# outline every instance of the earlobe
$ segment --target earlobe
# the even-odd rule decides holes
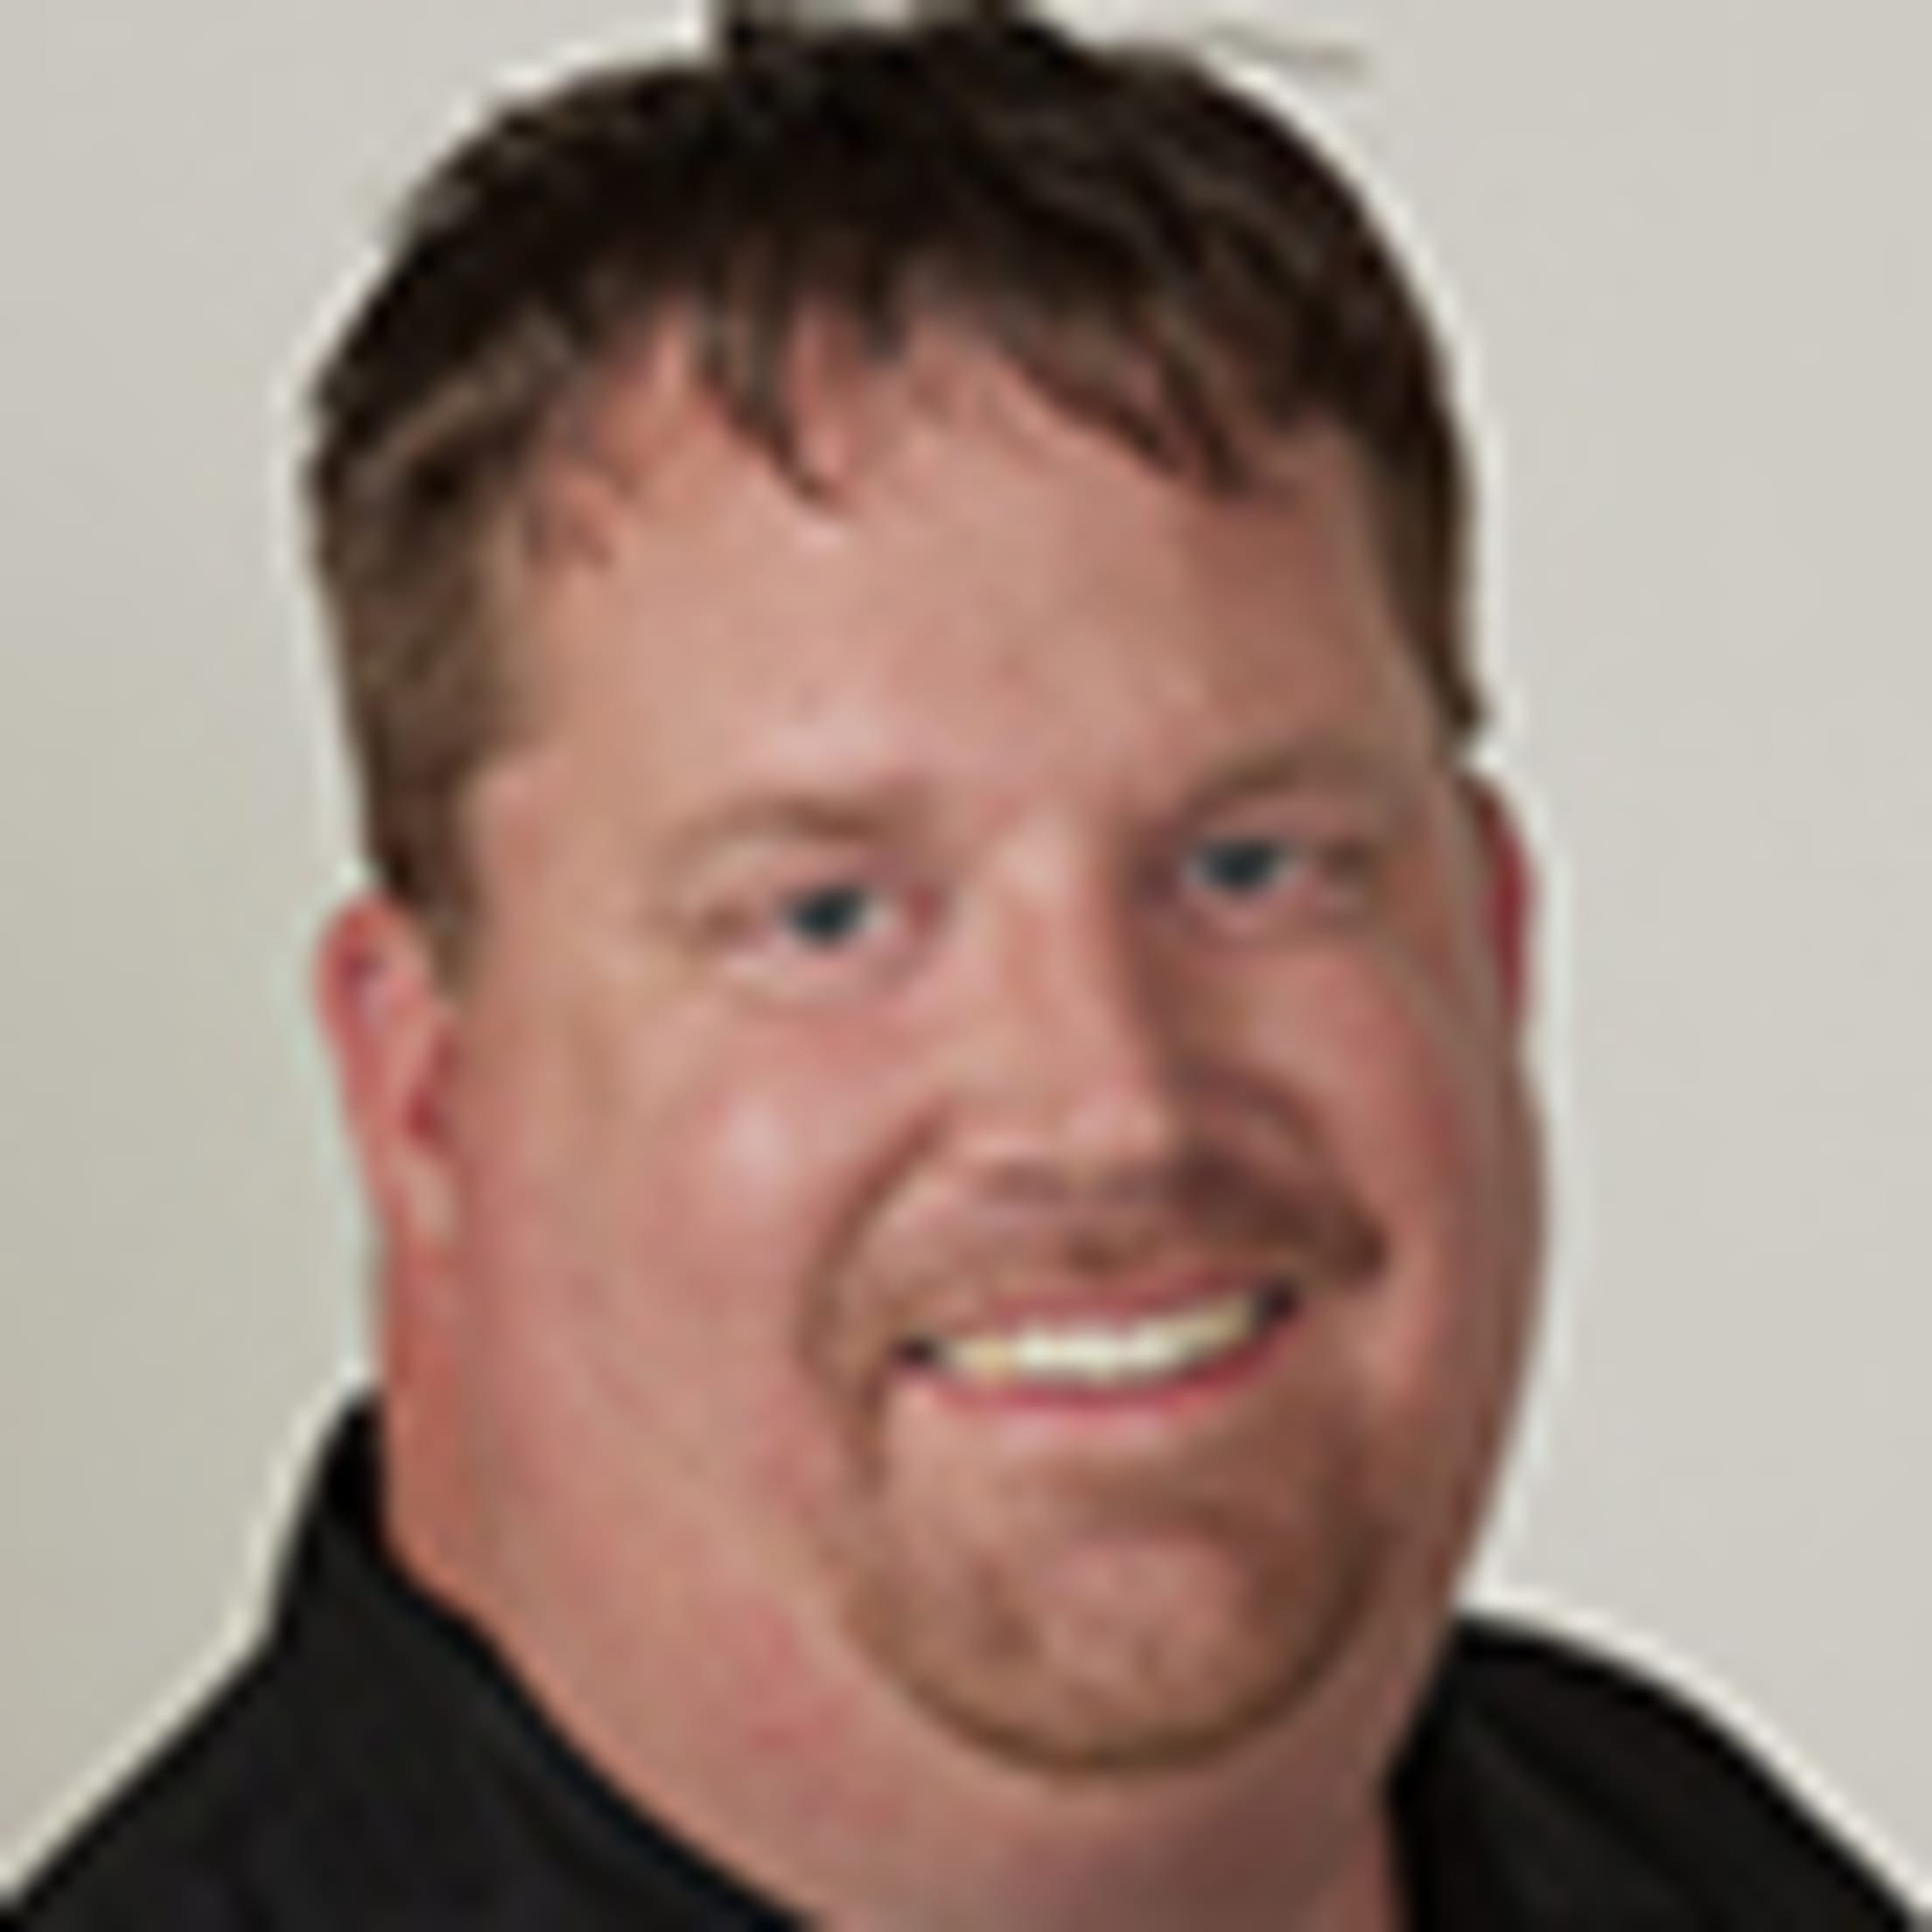
[[[1464,780],[1481,871],[1486,931],[1489,954],[1511,1018],[1520,1023],[1527,1011],[1530,999],[1536,898],[1533,863],[1521,822],[1504,794],[1491,780],[1474,774]]]
[[[318,944],[314,976],[317,1005],[369,1205],[392,1262],[421,1263],[444,1251],[454,1221],[448,1102],[456,1034],[452,1003],[420,924],[390,900],[371,893],[351,902],[332,915]]]

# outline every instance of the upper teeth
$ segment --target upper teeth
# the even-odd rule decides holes
[[[1244,1344],[1260,1332],[1280,1303],[1273,1292],[1242,1292],[1186,1308],[1136,1318],[1042,1320],[994,1332],[942,1341],[932,1350],[932,1359],[952,1377],[983,1385],[1110,1387],[1148,1382],[1192,1370]]]

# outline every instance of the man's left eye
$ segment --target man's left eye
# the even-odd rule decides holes
[[[1261,897],[1280,886],[1296,869],[1301,856],[1297,847],[1281,837],[1265,835],[1248,835],[1208,840],[1191,852],[1186,871],[1194,886],[1222,898],[1242,900]]]

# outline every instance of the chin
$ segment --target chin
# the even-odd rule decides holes
[[[848,1620],[858,1644],[928,1719],[978,1754],[1024,1774],[1068,1782],[1147,1780],[1213,1767],[1287,1725],[1335,1673],[1371,1615],[1390,1554],[1371,1527],[1292,1511],[1288,1534],[1263,1536],[1237,1516],[1090,1530],[1057,1547],[954,1553],[856,1578]]]

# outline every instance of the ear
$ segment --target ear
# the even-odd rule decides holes
[[[1488,954],[1510,1018],[1520,1025],[1530,1002],[1536,901],[1534,867],[1519,818],[1499,787],[1481,774],[1471,774],[1463,780],[1480,874]]]
[[[386,1264],[414,1270],[438,1260],[447,1252],[456,1218],[448,1104],[457,1023],[454,1005],[419,922],[380,894],[353,900],[331,919],[318,946],[314,992],[367,1198],[381,1234]]]

